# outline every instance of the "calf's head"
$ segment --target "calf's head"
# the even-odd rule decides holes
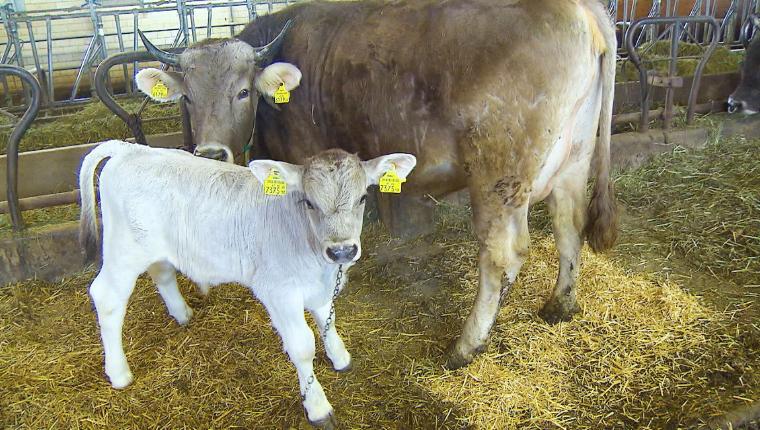
[[[143,69],[136,76],[136,83],[139,89],[156,101],[163,102],[184,99],[189,113],[197,155],[233,163],[236,155],[240,161],[244,146],[250,141],[253,130],[259,96],[271,98],[282,84],[289,91],[297,87],[301,79],[301,71],[292,64],[284,63],[270,64],[290,26],[290,21],[272,42],[265,46],[256,48],[239,39],[210,39],[199,43],[178,54],[163,51],[154,46],[140,32],[144,45],[155,58],[165,64],[177,67],[181,71],[173,72],[152,68]],[[153,91],[158,83],[162,84],[161,91]]]
[[[752,114],[760,112],[760,38],[755,37],[753,41],[747,46],[746,51],[745,59],[741,67],[741,78],[740,83],[736,90],[731,94],[728,100],[728,109],[729,113],[737,113]],[[751,15],[749,24],[755,27],[755,30],[760,27],[760,18],[755,15]]]
[[[390,170],[394,170],[400,178],[405,179],[417,163],[414,155],[399,153],[387,155],[366,161],[361,161],[357,156],[338,149],[331,149],[309,158],[303,166],[268,160],[255,160],[248,165],[256,178],[263,183],[275,169],[286,183],[288,192],[299,193],[299,210],[305,211],[309,219],[312,232],[324,258],[330,263],[344,264],[358,260],[361,255],[361,244],[360,240],[367,189],[370,185],[377,184],[382,176]]]

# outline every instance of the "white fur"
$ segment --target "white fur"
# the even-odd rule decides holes
[[[181,324],[186,324],[193,314],[177,287],[175,271],[179,270],[197,283],[202,292],[207,292],[209,285],[236,282],[247,286],[266,308],[298,375],[301,392],[307,392],[304,405],[311,422],[327,419],[333,410],[316,378],[307,391],[307,382],[312,375],[315,350],[314,335],[304,319],[304,309],[310,310],[322,331],[329,313],[338,266],[325,259],[322,245],[326,238],[316,237],[314,214],[302,202],[307,195],[300,191],[300,173],[303,167],[274,162],[253,162],[251,169],[196,157],[178,150],[156,149],[120,141],[109,141],[98,146],[84,159],[80,177],[82,196],[82,227],[91,233],[95,227],[95,195],[92,184],[96,167],[104,158],[111,157],[99,175],[103,230],[103,266],[89,289],[96,308],[105,354],[105,370],[114,388],[128,387],[133,378],[122,347],[122,326],[127,305],[137,277],[146,270],[155,282],[170,314]],[[285,197],[264,196],[261,183],[253,176],[259,166],[279,168],[284,174],[298,176]],[[325,349],[335,369],[342,370],[350,366],[351,358],[333,324],[326,334]],[[357,161],[355,165],[365,174],[343,176],[362,179],[347,185],[359,196],[376,179]],[[372,165],[385,163],[389,160],[408,160],[407,155],[395,154],[369,161]],[[352,213],[361,230],[362,202]],[[353,261],[344,265],[346,270]]]

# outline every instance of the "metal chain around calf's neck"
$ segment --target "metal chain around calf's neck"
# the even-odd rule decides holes
[[[340,288],[343,277],[343,265],[339,265],[337,274],[336,275],[336,281],[331,300],[330,309],[328,317],[325,321],[324,327],[320,335],[323,341],[323,345],[326,345],[326,340],[327,334],[333,322],[335,313],[335,300],[338,296],[340,292]],[[315,380],[314,374],[312,373],[307,380],[305,389],[301,395],[302,401],[305,401],[306,396]]]

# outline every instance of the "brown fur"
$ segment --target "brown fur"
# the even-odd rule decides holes
[[[614,197],[614,184],[608,180],[606,186],[596,186],[593,193],[588,209],[587,222],[584,231],[587,240],[593,251],[598,252],[602,252],[611,248],[617,240],[618,230],[618,219],[617,206]]]

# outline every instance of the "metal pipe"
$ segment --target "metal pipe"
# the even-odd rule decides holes
[[[2,64],[0,67],[0,74],[10,74],[19,77],[23,82],[27,84],[31,91],[30,103],[25,113],[9,137],[7,147],[7,193],[6,197],[13,229],[19,232],[23,227],[23,220],[19,209],[18,190],[18,149],[21,138],[36,116],[39,111],[40,103],[41,89],[39,84],[33,75],[24,69],[12,65]]]
[[[54,80],[53,76],[54,72],[54,68],[52,50],[52,23],[50,19],[46,19],[47,57],[48,72],[47,79],[48,102],[51,106],[55,102],[54,85]]]
[[[147,144],[141,125],[141,120],[138,115],[127,113],[116,101],[106,85],[106,79],[111,68],[116,65],[140,61],[153,61],[154,57],[148,51],[138,51],[113,54],[101,62],[96,71],[94,81],[96,93],[102,103],[127,124],[134,136],[136,143],[143,144]],[[184,48],[172,48],[167,51],[177,53],[182,51]]]
[[[649,125],[650,87],[647,77],[647,72],[635,48],[633,39],[638,29],[644,26],[666,24],[679,26],[683,23],[698,23],[702,22],[710,25],[713,30],[712,41],[697,67],[694,76],[688,104],[687,122],[691,123],[693,119],[694,107],[698,93],[698,86],[707,61],[717,47],[717,42],[720,35],[718,22],[711,16],[689,16],[687,17],[649,17],[638,20],[633,23],[626,34],[625,43],[631,62],[639,69],[641,93],[641,115],[639,127],[640,132],[647,130]],[[673,62],[677,60],[671,58]]]
[[[23,198],[18,201],[18,206],[21,211],[31,210],[76,203],[79,203],[80,194],[79,190],[76,190],[68,192]],[[0,202],[0,214],[8,213],[10,209],[8,203],[9,202]]]

